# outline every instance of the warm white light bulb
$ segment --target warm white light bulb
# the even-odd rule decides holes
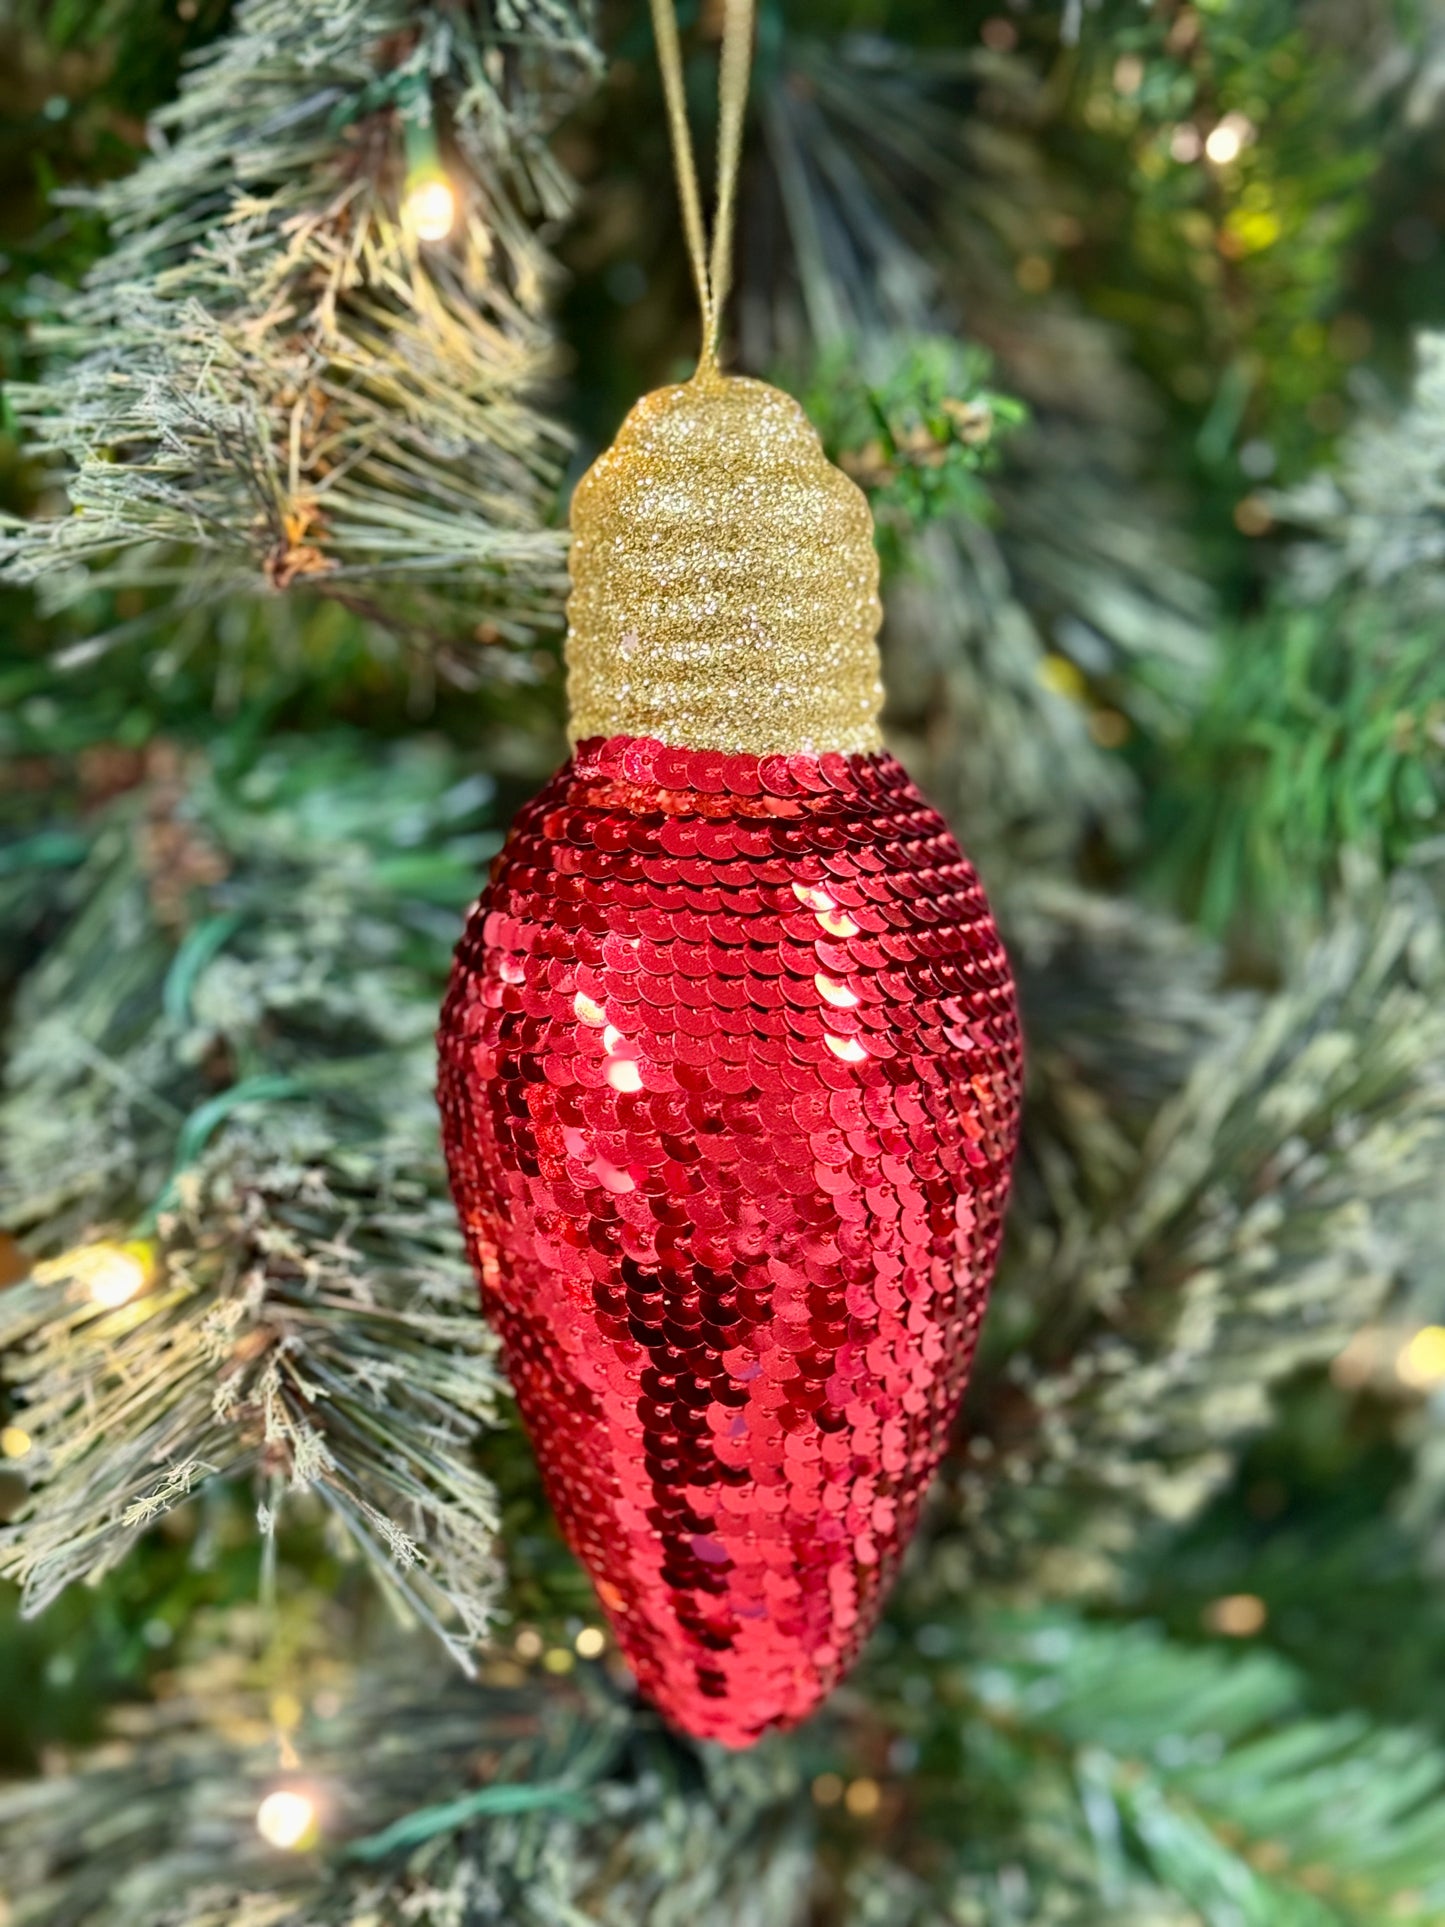
[[[1230,114],[1219,122],[1205,139],[1204,148],[1207,158],[1216,165],[1227,165],[1237,159],[1255,130],[1242,115]]]
[[[1400,1349],[1396,1361],[1396,1375],[1402,1383],[1414,1390],[1433,1391],[1445,1385],[1445,1327],[1436,1325],[1422,1328]]]
[[[93,1303],[104,1309],[118,1309],[138,1295],[147,1283],[147,1267],[134,1251],[118,1246],[98,1246],[86,1255],[83,1273],[86,1288]]]
[[[277,1788],[263,1798],[257,1810],[256,1825],[258,1833],[268,1845],[281,1850],[295,1850],[305,1845],[315,1831],[318,1815],[316,1802],[309,1793],[295,1787]]]
[[[407,190],[403,206],[403,219],[418,239],[424,242],[438,242],[446,239],[453,229],[457,213],[457,199],[450,182],[442,175],[429,175],[418,180]]]

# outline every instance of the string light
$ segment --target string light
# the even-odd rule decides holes
[[[444,174],[437,172],[408,180],[402,207],[402,218],[409,230],[421,241],[431,243],[443,241],[450,235],[455,224],[457,212],[457,201],[454,189]]]
[[[92,1301],[98,1306],[107,1309],[117,1309],[139,1295],[148,1281],[149,1267],[134,1247],[115,1247],[107,1250],[98,1247],[93,1265],[88,1269],[87,1288]]]
[[[298,1851],[313,1843],[319,1828],[319,1809],[315,1797],[302,1787],[289,1786],[274,1789],[261,1800],[256,1813],[256,1828],[262,1839],[271,1847],[285,1851]]]
[[[32,1275],[38,1284],[78,1284],[94,1305],[107,1311],[120,1308],[139,1295],[151,1281],[156,1271],[156,1247],[141,1239],[124,1243],[102,1242],[80,1248],[36,1266]]]
[[[1268,1610],[1264,1601],[1254,1594],[1235,1594],[1216,1599],[1205,1608],[1203,1617],[1206,1627],[1211,1631],[1228,1637],[1241,1638],[1252,1637],[1262,1630],[1268,1620]]]
[[[29,1434],[23,1428],[12,1424],[0,1429],[0,1455],[9,1460],[14,1461],[22,1459],[28,1455],[32,1448],[32,1441]]]
[[[877,1813],[881,1804],[881,1789],[874,1779],[865,1776],[854,1779],[847,1785],[844,1795],[844,1805],[851,1816],[865,1818]]]
[[[1405,1385],[1415,1390],[1431,1391],[1445,1384],[1445,1326],[1431,1325],[1417,1331],[1400,1350],[1395,1361],[1396,1377]]]
[[[444,241],[452,232],[458,213],[458,197],[443,165],[434,127],[431,92],[421,83],[403,100],[402,111],[407,166],[401,208],[402,223],[416,239],[426,244]]]
[[[1217,166],[1225,166],[1236,160],[1254,133],[1254,127],[1242,114],[1228,114],[1211,130],[1204,143],[1204,151],[1208,159]]]
[[[599,1627],[588,1626],[579,1630],[574,1643],[577,1654],[584,1659],[595,1659],[603,1653],[606,1643],[605,1635]]]

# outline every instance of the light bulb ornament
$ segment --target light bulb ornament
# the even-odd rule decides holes
[[[670,0],[653,0],[684,218],[703,316],[703,355],[691,381],[643,397],[575,493],[567,658],[574,753],[516,822],[460,943],[441,1023],[439,1094],[452,1185],[471,1252],[551,1500],[645,1693],[687,1733],[739,1746],[806,1716],[844,1673],[876,1619],[955,1419],[996,1258],[1018,1124],[1022,1056],[1011,975],[981,886],[947,828],[881,744],[878,569],[866,499],[830,462],[797,403],[764,383],[723,375],[717,360],[752,29],[751,0],[729,0],[722,65],[718,208],[709,260],[684,109],[680,54]]]

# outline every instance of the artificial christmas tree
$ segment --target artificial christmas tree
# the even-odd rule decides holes
[[[699,1920],[762,1927],[1433,1921],[1441,1916],[1438,1546],[1442,914],[1427,805],[1439,774],[1430,677],[1429,382],[1402,412],[1415,336],[1437,325],[1439,36],[1407,5],[1011,5],[803,0],[764,9],[739,196],[735,366],[798,393],[831,461],[865,490],[883,539],[885,740],[979,860],[1018,981],[1030,1080],[1006,1239],[965,1407],[882,1619],[855,1667],[811,1718],[740,1753],[680,1737],[640,1698],[548,1509],[473,1291],[438,1152],[429,1039],[463,909],[516,814],[562,758],[563,447],[602,447],[634,397],[687,375],[687,259],[658,210],[667,134],[643,9],[620,0],[593,23],[553,0],[457,8],[181,10],[126,0],[100,10],[21,4],[5,11],[5,358],[19,385],[3,470],[14,571],[0,671],[4,1558],[42,1612],[0,1611],[0,1890],[15,1922],[109,1927]],[[705,116],[722,9],[683,18],[691,114]],[[463,224],[438,241],[430,201],[439,163]],[[1349,431],[1361,412],[1401,438],[1395,457]],[[1407,580],[1368,580],[1403,529]],[[50,172],[101,205],[43,205]],[[559,344],[571,382],[535,391]]]

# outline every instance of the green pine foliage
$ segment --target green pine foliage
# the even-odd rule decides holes
[[[1171,1644],[1151,1626],[1092,1623],[1047,1614],[986,1617],[961,1629],[944,1618],[915,1622],[878,1660],[883,1690],[900,1696],[900,1720],[919,1751],[915,1783],[924,1812],[907,1819],[941,1843],[968,1842],[955,1861],[957,1918],[993,1926],[1010,1919],[1247,1922],[1253,1927],[1318,1927],[1435,1918],[1443,1902],[1438,1837],[1445,1758],[1424,1734],[1372,1728],[1358,1717],[1314,1717],[1302,1676],[1272,1656]],[[969,1792],[980,1783],[992,1791],[990,1836],[982,1840],[966,1820]],[[1074,1881],[1058,1881],[1062,1840],[1070,1835],[1082,1846]]]
[[[1218,684],[1194,731],[1153,792],[1157,874],[1174,898],[1213,933],[1233,936],[1257,954],[1278,941],[1281,924],[1317,924],[1354,862],[1384,874],[1408,860],[1412,850],[1438,836],[1445,799],[1445,666],[1438,635],[1425,619],[1408,628],[1382,599],[1353,603],[1337,598],[1316,608],[1281,606],[1260,622],[1241,626],[1227,637]]]
[[[1227,634],[1219,676],[1190,737],[1152,783],[1156,872],[1176,898],[1208,928],[1240,938],[1258,954],[1280,941],[1280,925],[1317,923],[1352,862],[1386,874],[1438,837],[1445,769],[1445,671],[1439,646],[1441,523],[1438,498],[1445,405],[1445,341],[1429,333],[1418,340],[1414,392],[1399,410],[1378,410],[1346,439],[1338,464],[1268,502],[1290,542],[1285,552],[1286,582],[1263,617]]]
[[[897,357],[878,380],[870,380],[859,368],[855,350],[842,346],[821,358],[798,397],[823,438],[828,453],[870,496],[885,568],[899,563],[916,533],[934,522],[981,518],[988,513],[989,495],[977,477],[996,462],[998,440],[1025,417],[1022,403],[989,387],[988,358],[947,337],[933,336],[896,344]]]
[[[296,1784],[264,1739],[264,1670],[237,1663],[245,1627],[230,1625],[231,1655],[206,1654],[180,1670],[167,1717],[129,1719],[108,1761],[0,1798],[0,1840],[22,1881],[15,1927],[64,1919],[68,1927],[220,1927],[354,1927],[462,1920],[511,1927],[702,1920],[774,1927],[816,1918],[858,1927],[874,1922],[1069,1923],[1245,1922],[1248,1927],[1373,1927],[1383,1919],[1428,1924],[1445,1904],[1438,1834],[1445,1817],[1445,1754],[1423,1734],[1312,1714],[1302,1677],[1275,1658],[1174,1645],[1150,1627],[994,1611],[966,1622],[897,1624],[864,1678],[892,1734],[891,1759],[866,1780],[868,1825],[843,1825],[835,1810],[865,1742],[842,1701],[797,1750],[772,1742],[742,1757],[684,1746],[621,1702],[601,1669],[538,1694],[536,1673],[510,1662],[475,1687],[376,1668],[361,1689],[304,1720],[295,1737],[328,1820],[329,1852],[280,1862],[256,1839],[251,1816],[267,1790]],[[467,1787],[479,1746],[492,1769],[483,1785]]]
[[[1345,379],[1361,348],[1360,327],[1342,321],[1348,246],[1368,218],[1367,184],[1382,163],[1379,100],[1361,85],[1361,69],[1395,58],[1387,8],[1301,10],[1285,0],[1232,0],[1231,4],[1116,11],[1117,33],[1083,39],[1068,139],[1080,162],[1095,142],[1129,170],[1129,194],[1102,203],[1092,239],[1107,250],[1101,273],[1091,260],[1091,306],[1133,333],[1160,386],[1197,424],[1192,452],[1221,478],[1245,442],[1267,443],[1281,472],[1296,477],[1313,465],[1345,420]],[[1394,24],[1403,33],[1413,24],[1402,8]],[[1094,176],[1103,156],[1084,162]]]

